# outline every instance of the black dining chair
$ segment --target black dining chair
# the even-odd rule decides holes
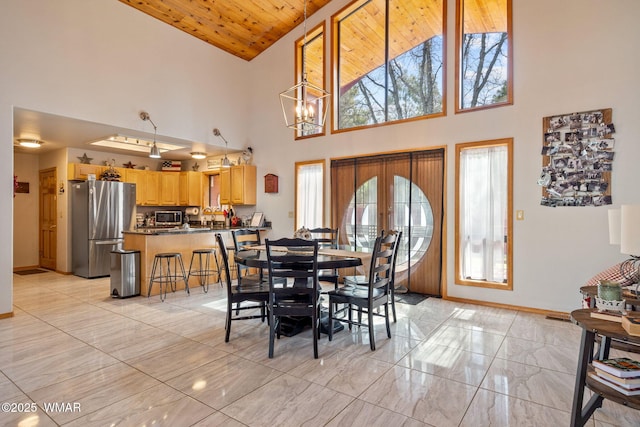
[[[393,248],[393,255],[391,275],[390,274],[391,279],[389,296],[393,317],[393,322],[396,324],[397,320],[395,302],[395,276],[398,251],[401,243],[402,235],[401,231],[392,230],[387,233],[390,234],[397,234],[397,238],[394,243]],[[350,286],[368,286],[368,278],[364,275],[357,275],[355,276],[344,276],[343,279],[345,285]],[[384,229],[381,234],[383,237],[385,233]]]
[[[311,234],[312,239],[317,241],[319,246],[319,250],[327,248],[334,249],[338,249],[339,230],[326,227],[321,227],[308,230]],[[339,275],[337,269],[330,270],[321,270],[319,273],[319,279],[320,283],[325,282],[333,283],[335,290],[338,286]]]
[[[380,316],[385,318],[387,336],[391,339],[391,333],[389,319],[390,287],[392,282],[391,275],[393,268],[394,245],[399,235],[395,233],[377,237],[374,244],[368,278],[366,286],[352,286],[346,285],[328,292],[329,298],[329,338],[331,342],[333,335],[333,321],[336,320],[348,323],[350,327],[354,325],[368,328],[370,345],[371,350],[375,350],[375,332],[373,322],[374,316]],[[353,320],[352,315],[353,306],[358,310],[358,320]],[[336,304],[345,304],[344,308],[335,311]],[[362,322],[360,314],[365,314],[367,318],[367,323]],[[384,307],[384,314],[380,314],[376,310],[380,307]],[[336,316],[342,314],[341,318]]]
[[[232,235],[234,244],[234,249],[236,253],[245,250],[250,250],[252,246],[262,245],[259,229],[239,229],[232,231]],[[268,282],[262,269],[258,269],[257,273],[255,269],[236,263],[237,273],[237,279],[239,283],[257,283]]]
[[[318,358],[318,341],[320,333],[320,314],[318,272],[318,242],[301,239],[282,238],[277,240],[265,240],[268,261],[269,293],[268,312],[270,329],[269,340],[269,358],[273,358],[275,338],[280,338],[283,317],[310,317],[313,339],[314,358]]]
[[[269,287],[267,283],[242,283],[233,284],[230,273],[228,254],[225,243],[220,233],[216,233],[215,236],[223,263],[225,282],[227,293],[227,309],[225,327],[225,342],[229,342],[232,321],[261,318],[264,321],[266,317],[266,309],[269,298]],[[240,312],[248,310],[260,310],[260,314],[253,314],[240,316]],[[235,309],[232,304],[236,304]]]

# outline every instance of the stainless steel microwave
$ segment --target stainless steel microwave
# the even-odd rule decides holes
[[[178,226],[182,224],[182,211],[155,211],[155,226]]]

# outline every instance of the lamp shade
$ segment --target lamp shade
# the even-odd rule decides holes
[[[621,233],[620,235],[621,253],[636,256],[640,256],[640,205],[622,205],[621,208],[620,223]]]
[[[150,150],[149,158],[161,158],[161,155],[159,150],[154,140],[154,143]]]
[[[608,212],[609,244],[614,245],[620,245],[621,235],[621,209],[609,209]]]

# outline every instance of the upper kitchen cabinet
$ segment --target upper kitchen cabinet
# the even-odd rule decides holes
[[[220,179],[220,205],[227,205],[231,203],[231,176],[229,168],[222,168],[219,175]]]
[[[101,174],[105,168],[104,166],[90,164],[76,163],[68,163],[68,180],[87,180],[89,174],[94,174],[96,179],[100,179]]]
[[[257,184],[256,177],[256,167],[253,165],[245,165],[247,164],[230,167],[230,201],[232,205],[256,205],[256,188]],[[222,188],[221,190],[221,200],[222,198]],[[223,185],[222,179],[220,184]]]
[[[159,206],[161,199],[161,180],[162,172],[156,171],[145,171],[145,180],[144,180],[145,194],[144,205]]]
[[[162,206],[174,206],[179,204],[179,173],[175,172],[162,172],[160,178],[161,184],[160,197],[161,195],[160,204]]]
[[[136,184],[136,205],[141,205],[145,204],[146,200],[146,172],[148,171],[142,170],[130,169],[126,169],[124,177],[124,182],[132,183]]]
[[[184,206],[204,206],[203,201],[204,194],[203,187],[203,175],[201,172],[183,171],[179,173],[179,205]]]

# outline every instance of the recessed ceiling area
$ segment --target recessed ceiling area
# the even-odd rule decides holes
[[[42,153],[68,147],[89,150],[126,154],[131,155],[137,152],[136,156],[149,152],[148,143],[152,143],[154,134],[125,128],[20,108],[16,107],[14,111],[14,151],[24,153]],[[191,159],[191,151],[205,151],[208,157],[220,156],[224,155],[225,149],[224,145],[214,145],[201,143],[197,144],[192,141],[158,135],[156,140],[161,151],[167,153],[163,157],[175,160],[184,160]],[[43,141],[40,148],[33,149],[25,148],[18,145],[17,140],[22,138],[33,139]],[[91,145],[98,141],[108,140],[110,137],[117,141],[128,141],[118,145],[103,143],[99,145]]]

